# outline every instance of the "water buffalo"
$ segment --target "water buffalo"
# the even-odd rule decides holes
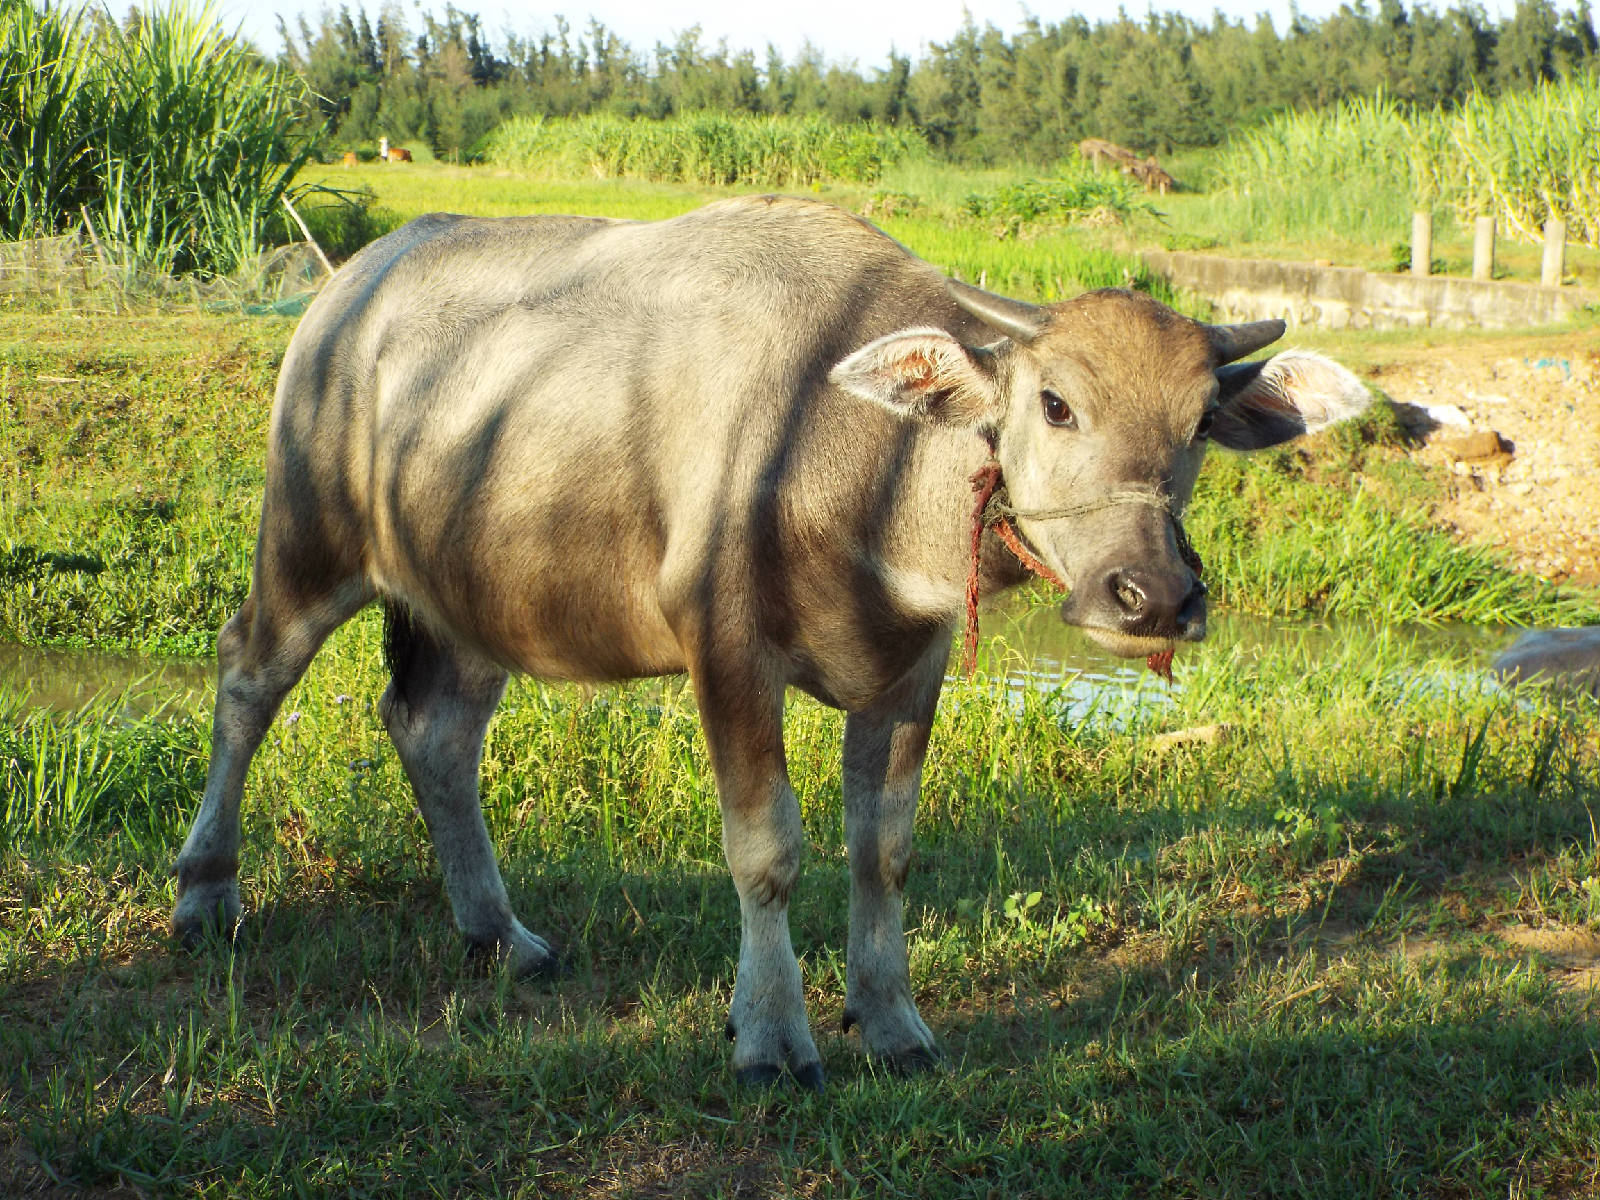
[[[786,917],[801,858],[802,824],[785,765],[781,715],[790,686],[846,711],[842,782],[851,877],[846,1016],[872,1055],[904,1067],[932,1061],[936,1042],[912,1001],[901,910],[921,768],[969,572],[974,474],[994,458],[1019,547],[1072,587],[1062,615],[1117,651],[1140,656],[1205,636],[1205,598],[1178,522],[1209,442],[1242,451],[1274,444],[1358,412],[1367,394],[1346,370],[1316,355],[1288,352],[1265,362],[1234,362],[1282,335],[1282,322],[1209,327],[1132,291],[1106,290],[1036,307],[952,282],[865,221],[813,200],[739,197],[655,224],[570,217],[424,217],[367,247],[337,275],[309,309],[285,356],[272,417],[263,513],[250,597],[221,631],[212,757],[202,804],[178,860],[174,931],[187,939],[238,919],[239,802],[247,766],[282,700],[328,634],[375,598],[387,606],[390,680],[379,707],[431,833],[459,930],[519,973],[549,970],[554,951],[514,916],[479,806],[477,772],[486,726],[512,670],[554,680],[606,681],[687,671],[697,699],[721,799],[725,851],[742,910],[741,946],[728,1026],[739,1079],[822,1081]],[[1024,580],[1018,555],[986,532],[974,574],[984,595]]]

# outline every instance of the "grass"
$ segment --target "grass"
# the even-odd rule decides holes
[[[773,187],[803,187],[827,180],[874,181],[887,165],[928,153],[920,134],[905,129],[858,124],[841,125],[814,114],[806,117],[699,112],[658,120],[632,120],[605,114],[557,119],[518,117],[500,124],[487,139],[482,157],[493,164],[564,178],[591,175],[601,178],[633,177],[661,181],[722,185],[738,184]]]
[[[1579,1196],[1600,1190],[1600,841],[1600,708],[1527,688],[1510,696],[1483,688],[1468,658],[1417,655],[1393,619],[1594,620],[1594,608],[1451,545],[1422,516],[1430,481],[1398,455],[1381,413],[1359,427],[1279,455],[1212,462],[1191,523],[1213,587],[1235,608],[1353,616],[1337,639],[1287,641],[1252,654],[1217,643],[1180,656],[1175,691],[1153,680],[1104,689],[1085,718],[1080,690],[1024,684],[1015,655],[991,637],[977,679],[950,683],[929,752],[907,908],[917,1000],[949,1056],[949,1071],[906,1080],[877,1074],[840,1033],[847,895],[838,780],[839,715],[797,697],[785,733],[810,849],[792,920],[830,1089],[824,1097],[736,1090],[721,1037],[739,925],[706,755],[689,694],[674,680],[587,691],[514,682],[487,739],[483,800],[517,910],[565,950],[574,971],[556,983],[517,984],[464,959],[421,822],[377,715],[381,629],[370,611],[337,633],[288,700],[258,757],[245,794],[244,936],[187,956],[168,945],[169,869],[197,800],[208,754],[208,719],[148,694],[53,714],[0,687],[0,1193],[260,1196],[341,1194],[672,1195]],[[283,318],[190,314],[121,318],[0,314],[0,635],[13,640],[200,654],[246,586],[271,383],[292,326]],[[553,185],[478,170],[352,168],[393,214],[447,207],[471,179],[474,207],[665,216],[703,202],[705,190],[621,181]],[[1129,268],[1072,230],[993,243],[915,210],[885,222],[931,260],[1036,295]],[[1159,751],[1157,733],[1221,721],[1232,731],[1219,745]],[[1318,342],[1359,361],[1397,352],[1389,333]]]
[[[1074,1195],[1583,1195],[1600,1183],[1595,995],[1515,940],[1521,929],[1600,926],[1600,859],[1590,813],[1600,797],[1600,714],[1527,693],[1518,704],[1443,682],[1423,688],[1391,639],[1358,637],[1316,660],[1291,647],[1254,662],[1218,650],[1182,660],[1183,689],[1164,707],[1125,692],[1083,723],[1067,721],[1060,692],[1009,689],[995,675],[951,685],[932,744],[908,908],[918,1000],[951,1057],[949,1072],[911,1080],[876,1076],[839,1033],[846,888],[838,813],[838,714],[797,700],[787,724],[789,755],[812,849],[793,920],[831,1090],[823,1099],[735,1090],[718,1030],[731,985],[737,907],[720,861],[715,800],[690,701],[680,686],[638,685],[588,697],[575,689],[516,684],[488,739],[484,801],[516,905],[570,954],[574,974],[554,984],[518,985],[463,961],[422,828],[371,704],[380,676],[378,622],[361,619],[334,638],[267,738],[246,797],[246,929],[238,945],[175,955],[164,937],[169,865],[204,770],[206,723],[188,716],[121,724],[110,706],[67,718],[9,709],[0,725],[6,796],[0,935],[0,1179],[14,1192],[59,1186],[238,1195],[477,1190],[508,1194]],[[1157,729],[1222,718],[1239,731],[1225,746],[1160,756],[1149,745]]]
[[[1467,275],[1472,267],[1473,218],[1490,214],[1498,220],[1497,275],[1538,281],[1543,221],[1554,214],[1568,222],[1568,276],[1593,285],[1600,264],[1600,124],[1600,77],[1579,77],[1492,99],[1475,95],[1454,111],[1411,112],[1384,96],[1353,99],[1323,110],[1284,113],[1236,137],[1218,153],[1182,156],[1170,166],[1179,177],[1197,186],[1193,193],[1163,197],[1157,206],[1168,216],[1164,227],[1149,221],[1132,222],[1134,237],[1161,239],[1172,249],[1221,249],[1250,245],[1252,254],[1296,259],[1326,258],[1342,265],[1393,271],[1408,263],[1411,213],[1420,208],[1435,213],[1435,273]]]
[[[312,149],[307,141],[288,136],[304,89],[282,70],[264,67],[254,54],[223,31],[213,9],[180,4],[149,13],[126,32],[114,22],[93,23],[86,9],[40,9],[30,0],[0,0],[0,233],[13,239],[88,229],[102,269],[127,285],[147,276],[191,271],[227,276],[253,266],[265,245],[286,240],[289,226],[280,204]]]

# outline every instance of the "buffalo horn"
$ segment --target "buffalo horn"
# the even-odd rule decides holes
[[[1046,308],[985,291],[955,280],[946,280],[946,286],[951,296],[958,305],[987,324],[1000,331],[1019,343],[1029,343],[1041,335],[1049,324],[1050,314]]]
[[[1278,318],[1247,323],[1209,326],[1208,331],[1219,365],[1233,362],[1261,349],[1282,337],[1286,329],[1286,323]]]

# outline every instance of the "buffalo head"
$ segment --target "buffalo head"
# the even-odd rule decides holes
[[[950,282],[954,301],[1000,337],[972,345],[937,327],[911,328],[874,340],[838,364],[830,375],[836,386],[915,419],[971,429],[989,439],[1002,472],[1008,516],[1028,549],[1072,589],[1062,616],[1116,653],[1140,657],[1205,637],[1205,592],[1182,530],[1181,518],[1209,444],[1241,452],[1262,449],[1355,415],[1368,404],[1368,393],[1349,371],[1320,355],[1291,349],[1264,361],[1238,362],[1283,336],[1282,320],[1214,326],[1187,318],[1144,294],[1108,288],[1049,306],[1028,304]]]

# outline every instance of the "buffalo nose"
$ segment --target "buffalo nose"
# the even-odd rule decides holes
[[[1196,619],[1205,590],[1199,580],[1190,575],[1132,569],[1112,570],[1104,579],[1121,632],[1142,636],[1179,636]]]

